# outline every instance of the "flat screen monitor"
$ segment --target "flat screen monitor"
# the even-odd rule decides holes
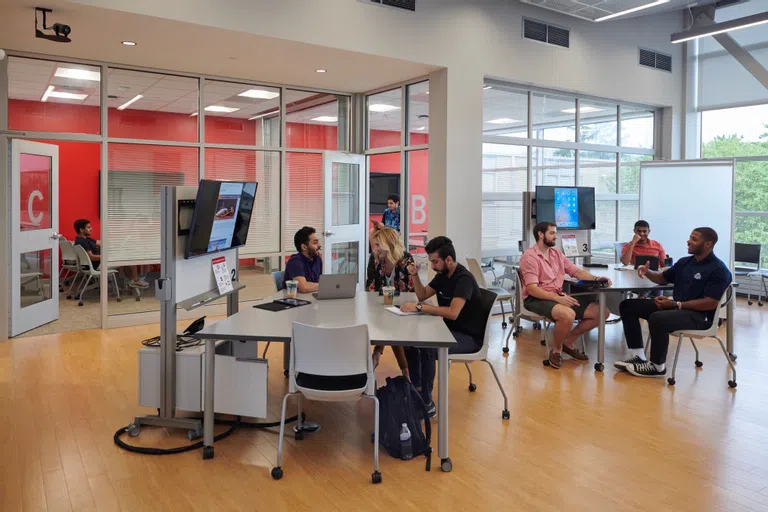
[[[558,228],[567,229],[575,229],[586,230],[595,229],[596,225],[595,216],[595,191],[593,187],[573,187],[537,186],[535,194],[536,203],[535,208],[537,222],[553,222]]]
[[[200,180],[192,220],[185,251],[185,259],[244,246],[246,242],[251,220],[257,186],[257,182]]]

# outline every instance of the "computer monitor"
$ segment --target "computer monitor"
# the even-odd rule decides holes
[[[230,249],[245,245],[251,220],[257,187],[257,182],[201,180],[198,188],[192,220],[185,251],[185,259]]]
[[[596,225],[595,216],[595,191],[593,187],[569,187],[547,186],[537,186],[535,194],[535,216],[537,222],[550,222],[563,229],[575,229],[586,230],[595,229]]]

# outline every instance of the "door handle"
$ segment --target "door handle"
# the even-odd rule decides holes
[[[325,237],[329,237],[334,235],[334,233],[329,231],[322,232]]]
[[[61,235],[55,232],[53,232],[50,237],[50,239],[54,240],[58,240],[61,236]]]

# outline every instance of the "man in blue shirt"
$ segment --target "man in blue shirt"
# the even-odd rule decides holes
[[[312,293],[318,291],[319,287],[318,282],[322,273],[323,263],[320,256],[321,248],[320,241],[315,229],[311,227],[304,226],[296,232],[294,239],[294,243],[298,252],[290,257],[286,265],[284,273],[284,285],[289,280],[296,280],[298,283],[298,293]]]
[[[399,209],[400,197],[396,194],[388,195],[387,204],[387,208],[383,213],[381,222],[376,222],[377,228],[382,229],[388,227],[400,232],[400,207]]]
[[[718,240],[718,234],[711,228],[701,227],[693,230],[687,243],[690,256],[679,260],[670,268],[662,272],[650,271],[648,262],[637,270],[640,277],[646,277],[656,284],[674,284],[673,298],[658,296],[653,299],[632,299],[623,301],[619,306],[628,347],[631,354],[627,360],[614,362],[616,369],[628,371],[632,375],[642,377],[664,377],[666,373],[665,362],[668,349],[670,333],[679,330],[703,330],[710,327],[722,296],[731,283],[732,276],[726,265],[712,253],[713,249]],[[651,338],[651,361],[646,361],[643,349],[643,341],[639,318],[647,319]]]

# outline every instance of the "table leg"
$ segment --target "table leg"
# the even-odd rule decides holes
[[[441,461],[441,469],[445,472],[450,472],[452,469],[452,462],[448,454],[448,380],[449,374],[448,347],[438,348],[438,455]]]
[[[283,365],[284,371],[284,377],[288,377],[289,373],[290,355],[290,343],[283,343],[284,359]]]
[[[737,357],[734,351],[734,325],[735,321],[734,314],[735,290],[734,292],[734,297],[727,303],[726,310],[727,319],[726,320],[726,341],[728,354],[732,361],[736,361]]]
[[[203,435],[203,458],[208,459],[213,458],[214,452],[214,371],[215,349],[215,340],[210,339],[206,339],[205,346],[205,385],[204,408]]]
[[[595,364],[595,370],[603,372],[604,368],[605,336],[605,326],[606,296],[604,292],[598,292],[599,310],[598,341],[598,360]]]

